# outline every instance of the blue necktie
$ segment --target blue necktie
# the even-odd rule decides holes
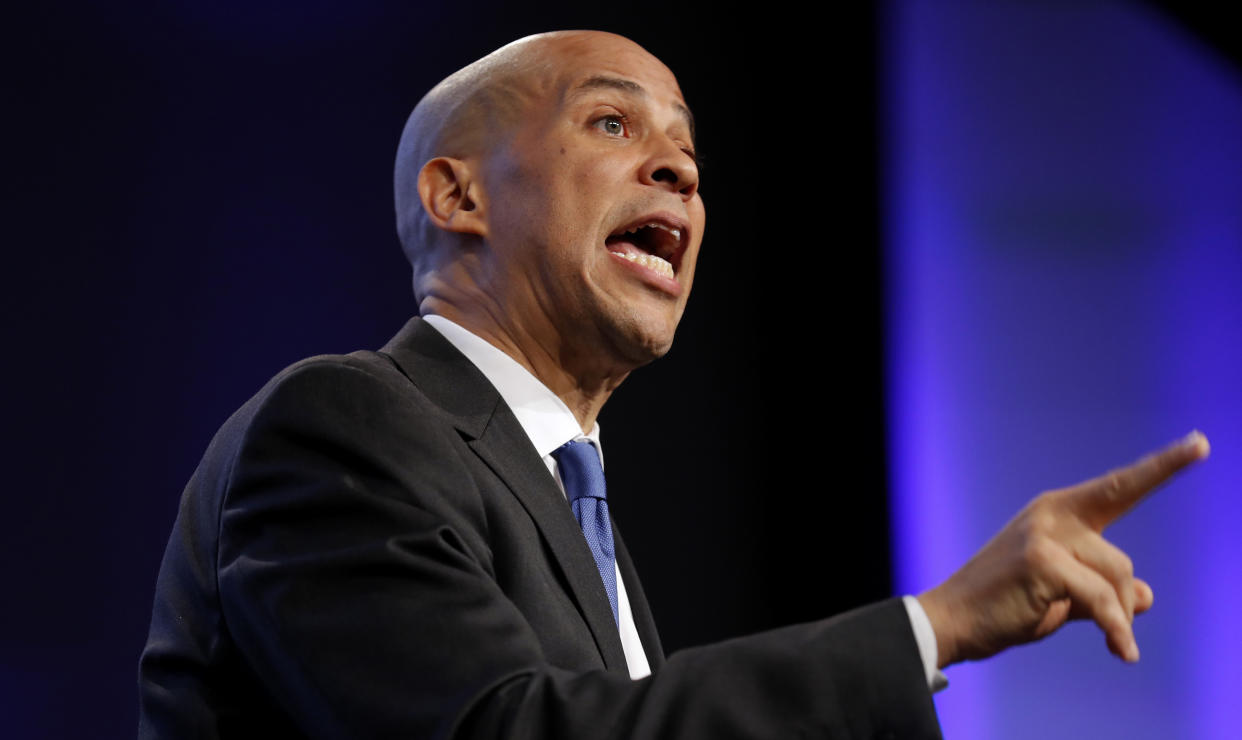
[[[596,562],[615,619],[619,625],[614,546],[606,498],[606,488],[599,455],[591,442],[574,440],[569,442],[552,452],[574,514],[583,531],[589,548]]]

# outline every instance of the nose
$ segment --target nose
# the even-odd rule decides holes
[[[672,192],[678,193],[683,200],[688,200],[696,194],[699,182],[698,168],[695,160],[675,142],[662,136],[658,148],[644,164],[641,174],[644,184],[665,188]]]

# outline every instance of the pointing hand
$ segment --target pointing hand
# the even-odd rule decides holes
[[[1138,661],[1139,651],[1132,630],[1133,617],[1153,606],[1153,592],[1148,584],[1134,576],[1130,557],[1102,537],[1103,530],[1177,472],[1209,455],[1208,440],[1198,431],[1128,466],[1071,487],[1046,492],[1036,497],[968,562],[945,582],[918,597],[936,634],[940,668],[964,660],[986,658],[1006,648],[1046,637],[1070,619],[1091,618],[1104,631],[1110,651],[1130,662]]]

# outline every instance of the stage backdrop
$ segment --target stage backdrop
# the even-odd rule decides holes
[[[1242,503],[1237,490],[1242,473],[1242,90],[1237,69],[1162,14],[1142,4],[1111,2],[1042,3],[893,2],[886,27],[888,375],[895,559],[899,588],[915,592],[944,579],[1035,493],[1094,475],[1197,427],[1210,436],[1213,458],[1157,494],[1108,532],[1155,588],[1155,609],[1135,623],[1143,660],[1127,666],[1110,655],[1094,625],[1075,624],[1044,644],[949,670],[951,686],[936,698],[947,738],[1235,738],[1242,723],[1242,641],[1238,637],[1242,576]]]

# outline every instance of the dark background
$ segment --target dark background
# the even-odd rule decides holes
[[[306,355],[378,347],[416,310],[393,224],[390,167],[405,115],[432,84],[463,65],[523,34],[558,28],[599,28],[630,36],[672,67],[698,120],[708,226],[693,298],[671,355],[629,378],[602,415],[613,508],[636,558],[668,650],[829,614],[891,594],[884,455],[879,216],[878,11],[866,3],[833,6],[831,24],[812,23],[788,9],[771,18],[632,2],[611,13],[567,3],[436,6],[386,0],[334,3],[228,2],[46,2],[13,20],[6,150],[5,390],[3,400],[6,485],[0,570],[6,593],[0,616],[0,736],[129,738],[136,727],[136,665],[147,631],[154,580],[182,487],[218,425],[278,369]],[[1203,11],[1186,11],[1193,26],[1217,35],[1225,27]]]

